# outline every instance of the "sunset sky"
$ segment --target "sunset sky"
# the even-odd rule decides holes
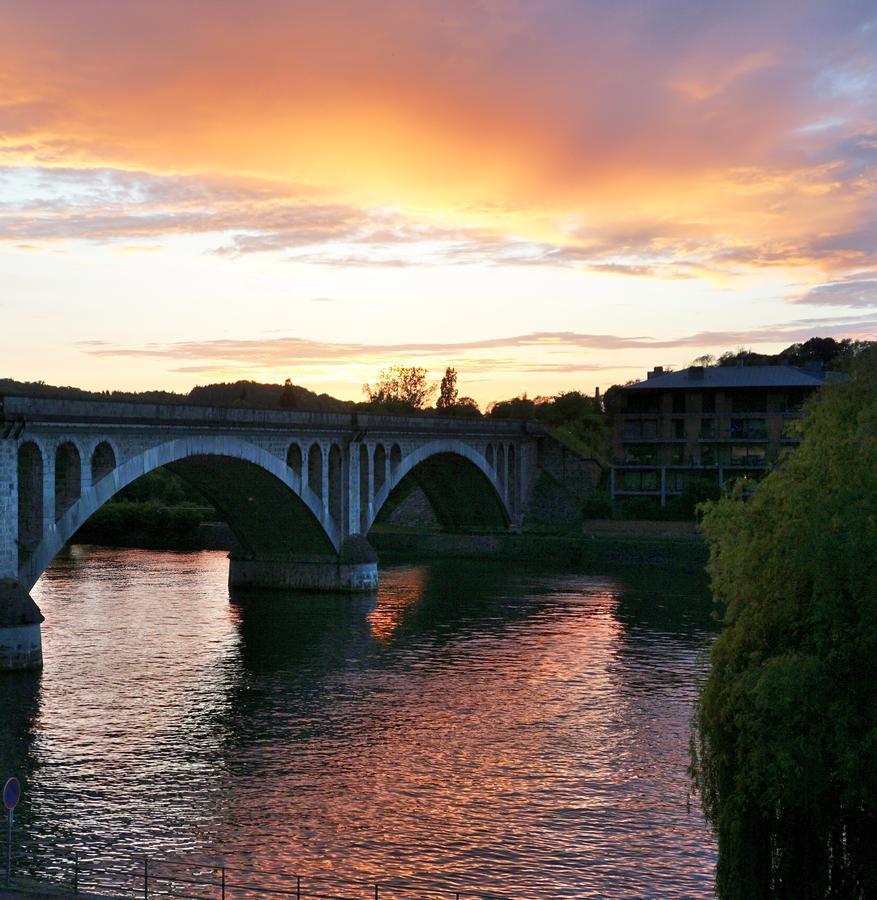
[[[188,390],[193,384],[242,378],[292,381],[339,397],[361,399],[361,385],[388,364],[424,365],[436,379],[448,364],[458,367],[460,391],[480,401],[594,388],[641,377],[652,364],[678,365],[742,345],[769,352],[814,335],[877,338],[877,5],[868,2],[585,2],[581,0],[372,0],[159,2],[0,0],[0,376],[101,388]]]

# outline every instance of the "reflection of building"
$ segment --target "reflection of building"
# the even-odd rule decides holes
[[[803,401],[826,381],[821,370],[805,370],[788,366],[738,366],[730,367],[693,367],[677,372],[664,372],[660,366],[649,372],[646,380],[621,388],[622,406],[614,421],[614,464],[611,471],[612,497],[643,496],[658,498],[662,506],[668,497],[680,494],[693,479],[710,479],[721,485],[734,477],[760,478],[780,457],[785,450],[798,442],[794,425]]]

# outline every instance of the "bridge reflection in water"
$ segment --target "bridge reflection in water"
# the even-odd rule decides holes
[[[17,852],[35,874],[46,873],[76,849],[130,855],[220,854],[228,865],[353,877],[419,877],[546,899],[587,895],[710,896],[714,850],[698,809],[687,810],[687,735],[697,658],[711,626],[703,585],[670,582],[638,585],[630,578],[550,574],[483,563],[387,567],[377,596],[236,594],[229,604],[222,553],[180,554],[77,548],[55,561],[33,591],[45,614],[46,665],[42,673],[20,673],[19,689],[7,691],[0,764],[16,768],[25,782]]]

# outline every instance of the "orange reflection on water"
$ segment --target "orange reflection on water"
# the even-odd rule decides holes
[[[428,570],[424,567],[412,567],[399,571],[394,579],[394,593],[384,592],[379,595],[377,606],[367,616],[370,632],[375,639],[384,644],[389,642],[402,623],[405,612],[422,601],[428,580]]]

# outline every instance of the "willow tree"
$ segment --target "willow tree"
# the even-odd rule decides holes
[[[873,896],[877,883],[877,353],[863,355],[850,382],[827,385],[807,408],[801,446],[746,499],[739,495],[708,506],[703,525],[711,551],[709,566],[714,596],[723,612],[724,628],[711,650],[709,672],[699,696],[692,741],[692,775],[706,814],[718,838],[717,891],[722,898]]]

